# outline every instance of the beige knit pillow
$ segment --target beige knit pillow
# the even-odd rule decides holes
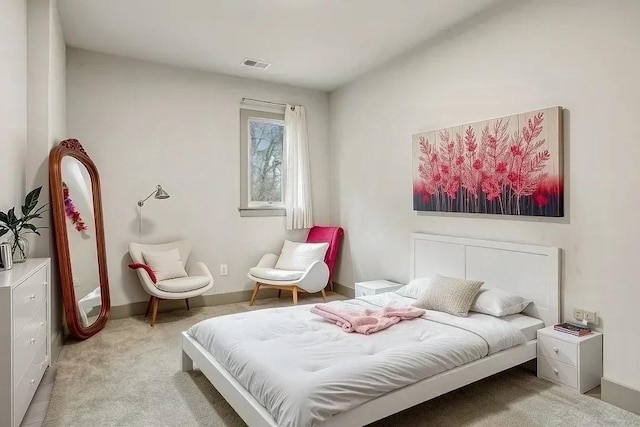
[[[421,308],[444,312],[457,316],[466,317],[481,287],[484,282],[480,281],[467,280],[444,276],[435,275],[431,282],[418,297],[414,305]]]

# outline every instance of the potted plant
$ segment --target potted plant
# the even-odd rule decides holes
[[[10,232],[12,233],[9,239],[11,246],[13,262],[25,262],[29,255],[29,242],[23,235],[33,233],[39,235],[38,229],[47,227],[38,227],[32,223],[33,220],[42,218],[42,215],[46,210],[47,203],[36,209],[38,204],[38,200],[42,187],[38,187],[27,194],[24,201],[24,205],[21,208],[22,214],[22,218],[17,218],[15,214],[15,207],[6,212],[0,212],[0,237]]]

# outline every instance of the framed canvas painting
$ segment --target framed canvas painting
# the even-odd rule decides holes
[[[544,109],[413,135],[413,210],[422,211],[561,217],[564,215],[563,206],[562,107],[553,107]]]

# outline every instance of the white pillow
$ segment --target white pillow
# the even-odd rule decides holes
[[[157,282],[164,280],[183,277],[187,277],[187,275],[178,248],[165,251],[149,252],[143,252],[142,254],[146,264],[152,269],[156,277]]]
[[[481,289],[476,299],[470,310],[471,311],[487,314],[497,317],[501,317],[522,312],[532,301],[511,293],[497,289]]]
[[[275,267],[277,269],[287,270],[306,271],[309,266],[317,260],[324,261],[325,254],[328,248],[329,244],[325,242],[323,243],[302,243],[285,240],[280,257],[279,258]]]
[[[431,278],[416,278],[411,281],[406,285],[402,287],[395,291],[396,294],[407,297],[417,299],[422,292],[426,289],[431,282]]]

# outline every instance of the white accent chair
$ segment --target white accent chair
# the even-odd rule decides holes
[[[203,294],[212,288],[214,283],[213,277],[205,264],[201,262],[195,262],[190,265],[189,276],[164,280],[156,282],[154,273],[145,263],[143,252],[156,252],[165,251],[177,248],[185,268],[191,251],[191,243],[187,240],[179,241],[161,244],[145,244],[133,242],[129,244],[129,253],[133,263],[128,266],[136,270],[141,283],[144,289],[150,296],[145,315],[148,316],[151,310],[150,326],[155,325],[160,300],[185,299],[187,310],[189,310],[189,303],[188,299]]]
[[[279,293],[283,290],[292,291],[293,303],[297,304],[299,290],[300,291],[311,293],[321,292],[324,299],[326,298],[325,289],[329,279],[329,268],[325,262],[318,260],[314,261],[305,271],[299,271],[276,269],[275,267],[278,261],[278,255],[272,254],[266,254],[261,259],[257,266],[250,269],[247,277],[256,283],[250,303],[250,306],[254,304],[258,291],[262,288],[278,289]]]

